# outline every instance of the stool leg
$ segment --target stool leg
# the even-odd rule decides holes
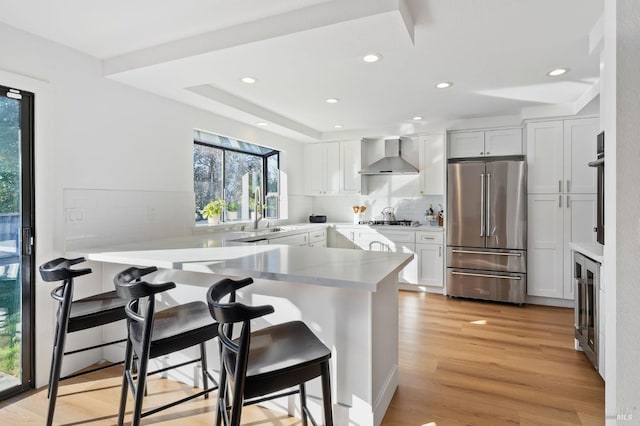
[[[322,390],[323,398],[324,416],[325,426],[333,426],[332,406],[331,395],[330,374],[328,361],[321,363],[321,374]]]
[[[308,422],[306,410],[306,388],[304,383],[303,383],[299,385],[299,386],[301,405],[301,410],[302,424],[303,426],[307,426]]]
[[[218,385],[218,394],[216,412],[215,422],[215,426],[222,426],[223,418],[226,414],[226,408],[227,384],[226,386],[227,379],[227,375],[226,370],[221,360],[220,367],[220,377]]]
[[[204,390],[208,389],[208,387],[207,362],[206,350],[205,341],[200,344],[201,367],[202,371],[203,389]],[[209,399],[209,394],[207,393],[203,395],[205,399]]]
[[[118,426],[123,426],[124,422],[124,414],[125,416],[127,398],[129,386],[129,382],[128,377],[130,377],[133,360],[133,352],[131,342],[127,339],[125,352],[123,377],[121,389],[121,394],[118,418]]]
[[[49,394],[49,403],[47,419],[47,426],[51,426],[55,409],[59,382],[61,371],[67,332],[67,326],[70,314],[71,306],[71,295],[74,288],[71,279],[68,285],[65,285],[63,292],[64,297],[62,302],[59,306],[59,311],[56,338],[54,343],[54,347],[52,361],[52,368],[50,374],[50,378],[48,394]]]
[[[143,354],[139,358],[140,363],[139,367],[137,384],[135,388],[135,397],[132,422],[131,425],[136,426],[140,424],[143,400],[146,393],[146,382],[148,370],[148,350],[143,349]]]
[[[59,332],[54,346],[48,391],[49,397],[49,402],[47,420],[47,426],[50,426],[52,423],[58,391],[59,380],[62,366],[62,361],[64,354],[65,340],[66,334],[64,328],[66,327],[60,327],[62,328]]]
[[[58,344],[59,335],[60,327],[60,321],[59,319],[60,315],[60,311],[58,310],[55,330],[53,347],[50,366],[49,385],[53,382],[54,373],[56,361],[56,348]],[[51,394],[51,386],[48,386],[47,398],[50,398]]]

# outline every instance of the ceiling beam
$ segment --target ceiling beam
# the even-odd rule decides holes
[[[334,0],[308,7],[218,30],[212,31],[183,39],[154,46],[103,60],[103,74],[108,76],[207,53],[326,26],[381,14],[395,12],[399,14],[412,42],[414,33],[414,22],[405,0]]]
[[[320,139],[322,135],[319,131],[304,125],[258,105],[208,84],[195,86],[186,88],[188,91],[225,105],[256,117],[257,121],[265,121],[271,124],[281,126],[316,140]]]

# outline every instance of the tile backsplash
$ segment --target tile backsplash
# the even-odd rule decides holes
[[[117,244],[141,240],[146,240],[185,235],[191,232],[194,222],[193,206],[195,205],[193,192],[167,191],[149,191],[82,189],[68,188],[63,190],[63,236],[66,250]]]

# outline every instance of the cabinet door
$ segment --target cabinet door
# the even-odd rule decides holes
[[[449,133],[449,158],[474,157],[484,156],[484,131],[474,131],[476,132],[471,132]]]
[[[597,196],[594,194],[568,194],[563,196],[564,222],[564,286],[563,297],[566,299],[574,299],[573,262],[572,250],[568,246],[569,242],[580,243],[596,243],[596,233],[592,231],[596,223],[596,202]]]
[[[341,142],[341,169],[342,173],[341,192],[350,193],[360,193],[361,189],[361,176],[359,172],[361,169],[361,141],[348,141],[346,142]]]
[[[420,185],[422,194],[444,194],[444,159],[445,155],[444,146],[444,134],[428,135],[420,138]]]
[[[492,156],[523,155],[522,136],[522,129],[518,128],[516,129],[503,129],[487,131],[485,133],[485,156]]]
[[[334,194],[340,192],[341,175],[340,144],[337,142],[323,144],[326,149],[325,165],[326,177],[326,188],[325,193],[332,193]]]
[[[543,122],[529,123],[527,126],[527,153],[528,175],[528,193],[544,193],[549,194],[563,192],[563,135],[564,127],[562,121],[553,121],[549,122]]]
[[[564,196],[557,194],[534,194],[528,196],[528,249],[527,256],[528,260],[527,271],[527,294],[533,296],[562,298],[564,294],[563,260],[564,256],[564,210],[562,206]]]
[[[564,187],[563,191],[569,193],[588,193],[592,194],[597,192],[597,172],[595,168],[588,166],[588,163],[596,158],[596,149],[597,135],[599,128],[599,118],[591,118],[589,119],[582,119],[568,120],[564,122]]]
[[[443,246],[434,244],[416,244],[416,255],[418,258],[418,283],[425,285],[443,287]]]
[[[316,195],[326,193],[326,149],[325,144],[310,144],[305,148],[306,157],[305,161],[306,167],[306,192],[311,195]]]
[[[414,257],[410,263],[399,273],[399,281],[402,282],[412,284],[418,284],[418,261],[417,256],[414,255]],[[395,243],[393,251],[399,253],[415,254],[416,245],[413,243],[401,242],[403,243]]]
[[[329,234],[329,247],[336,248],[342,248],[353,249],[355,248],[353,243],[354,235],[354,231],[351,229],[337,228],[339,229],[331,228]]]

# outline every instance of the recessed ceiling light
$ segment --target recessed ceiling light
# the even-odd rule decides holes
[[[374,63],[379,61],[382,59],[382,55],[374,53],[370,53],[372,54],[368,54],[363,57],[363,61],[369,63]]]
[[[249,76],[248,76],[241,78],[241,80],[244,83],[249,84],[253,84],[257,82],[257,79],[254,78]]]
[[[336,98],[330,98],[326,99],[326,102],[329,103],[333,104],[338,102],[339,100]]]
[[[334,124],[334,128],[339,129],[343,127],[344,126],[340,124],[336,124],[335,126]]]
[[[559,69],[555,69],[547,73],[548,76],[552,76],[553,77],[562,75],[568,72],[568,69],[562,68],[557,68]]]
[[[450,82],[441,82],[437,84],[436,83],[435,87],[441,89],[443,89],[451,87],[454,84]]]
[[[414,115],[413,120],[418,121],[423,119],[423,117],[421,116],[415,116]]]
[[[267,126],[270,124],[266,122],[257,122],[256,125],[261,126]]]

